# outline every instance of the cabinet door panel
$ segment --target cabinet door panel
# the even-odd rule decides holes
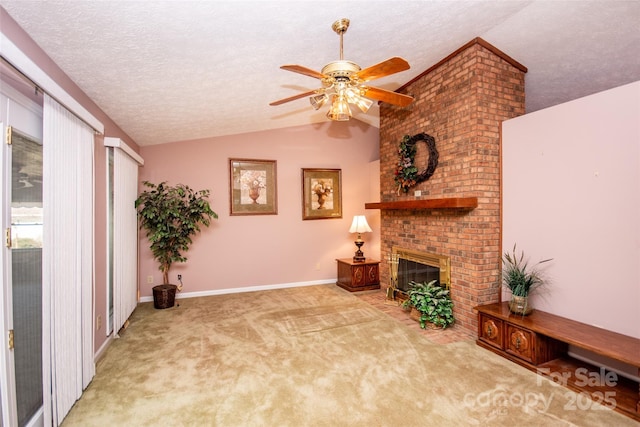
[[[534,347],[535,339],[534,335],[531,331],[514,326],[510,324],[507,324],[507,334],[506,351],[522,359],[534,363],[534,353],[535,355]]]
[[[364,266],[352,266],[352,286],[356,287],[364,285],[366,276],[365,275]]]
[[[377,284],[379,283],[378,274],[378,265],[376,264],[366,265],[366,284],[368,285]]]
[[[503,323],[501,320],[488,316],[481,314],[480,317],[480,336],[482,340],[500,349],[503,349]]]

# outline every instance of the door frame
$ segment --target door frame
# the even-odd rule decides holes
[[[11,192],[11,148],[7,141],[7,131],[9,127],[14,128],[21,134],[42,143],[43,136],[42,131],[42,106],[30,99],[12,86],[10,81],[0,76],[3,83],[0,87],[0,96],[2,100],[0,108],[0,126],[2,133],[2,138],[0,150],[0,185],[4,197],[0,197],[0,225],[3,234],[2,249],[2,263],[0,263],[0,278],[2,285],[2,290],[0,294],[0,305],[3,313],[0,317],[1,342],[0,359],[0,390],[0,401],[2,425],[17,425],[17,406],[15,389],[16,385],[14,352],[8,346],[8,331],[13,329],[13,309],[12,290],[11,251],[7,244],[6,230],[11,227],[11,203],[9,199]],[[26,425],[43,425],[43,406]],[[6,108],[8,102],[11,108]],[[49,362],[42,360],[43,364]]]

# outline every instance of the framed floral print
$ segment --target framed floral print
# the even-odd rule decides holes
[[[311,169],[307,168],[302,170],[302,194],[303,220],[321,219],[342,218],[341,187],[341,169]]]
[[[229,159],[230,181],[230,215],[268,215],[277,214],[277,187],[276,164],[276,160],[236,159]]]

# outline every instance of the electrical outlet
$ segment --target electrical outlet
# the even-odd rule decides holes
[[[96,319],[96,330],[100,330],[102,325],[102,319],[101,315],[98,315]]]
[[[151,275],[147,276],[147,282],[148,284],[152,284],[153,282],[153,277],[154,276]]]
[[[320,263],[317,263],[315,267],[315,270],[320,270]]]
[[[177,275],[179,281],[183,280],[182,279],[182,275],[180,274]]]

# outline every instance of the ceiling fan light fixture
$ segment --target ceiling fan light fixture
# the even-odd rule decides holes
[[[317,110],[321,108],[326,102],[328,98],[325,93],[320,95],[315,95],[310,97],[309,99],[310,103],[315,110]]]
[[[349,105],[344,95],[334,95],[332,99],[332,104],[327,114],[328,118],[335,121],[348,121],[352,115]]]
[[[366,98],[360,97],[355,103],[356,107],[357,105],[363,113],[367,113],[370,108],[373,104],[373,101]]]
[[[349,103],[354,104],[364,113],[367,113],[374,102],[359,95],[353,88],[346,89],[346,96]]]
[[[366,114],[370,109],[374,102],[386,102],[390,104],[405,107],[414,101],[413,97],[376,87],[362,85],[367,82],[410,69],[407,61],[399,57],[393,57],[379,63],[363,69],[356,63],[344,59],[343,50],[343,36],[349,26],[350,21],[344,18],[334,22],[332,28],[340,38],[340,59],[326,64],[319,72],[300,65],[284,65],[279,68],[321,80],[322,87],[272,102],[268,105],[274,106],[302,98],[309,97],[310,103],[315,110],[319,110],[323,105],[329,103],[330,107],[327,116],[330,120],[343,121],[349,120],[352,115],[349,104],[353,104]]]

